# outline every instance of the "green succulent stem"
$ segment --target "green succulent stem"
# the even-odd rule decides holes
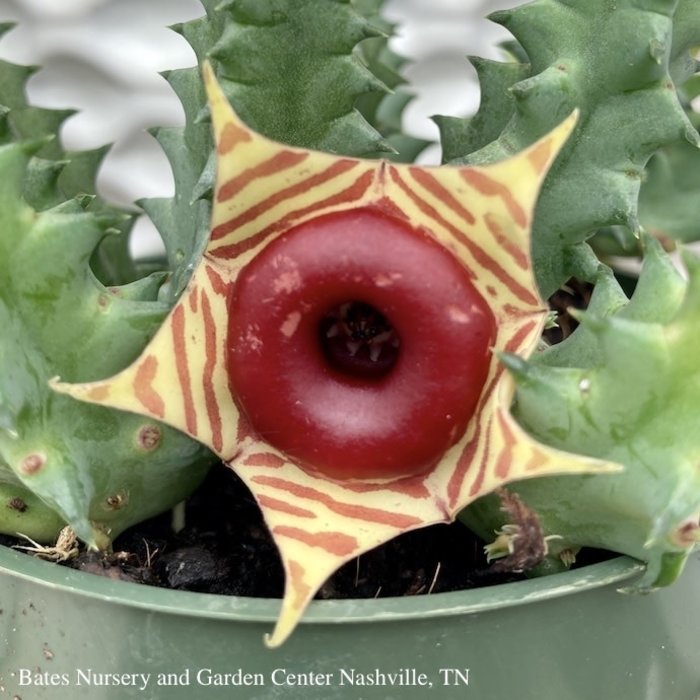
[[[684,73],[677,67],[688,58],[688,19],[695,11],[688,3],[675,0],[621,0],[613,4],[605,0],[535,0],[512,10],[495,13],[489,17],[512,32],[530,60],[526,67],[509,64],[488,68],[488,76],[497,75],[501,90],[484,89],[480,113],[459,128],[453,120],[439,120],[450,162],[483,164],[493,162],[518,151],[534,142],[577,107],[581,114],[576,132],[550,171],[537,206],[533,235],[533,253],[538,282],[546,298],[578,270],[571,270],[569,249],[581,245],[602,227],[621,225],[638,235],[640,228],[637,202],[647,160],[661,148],[686,141],[696,147],[700,139],[680,101],[672,77]],[[499,135],[493,136],[494,124],[503,125]],[[487,77],[483,65],[479,76]],[[527,77],[517,75],[527,68]]]
[[[115,372],[135,358],[163,320],[169,307],[156,298],[164,277],[160,273],[125,285],[134,272],[125,244],[132,217],[95,197],[95,175],[106,149],[77,154],[64,152],[56,133],[68,113],[30,107],[25,98],[25,82],[33,71],[4,62],[0,63],[0,98],[6,127],[0,147],[0,307],[0,441],[0,532],[21,533],[39,542],[51,541],[67,522],[90,547],[105,548],[119,532],[182,499],[199,483],[211,461],[206,451],[177,432],[116,411],[82,405],[55,394],[47,384],[54,375],[88,379]],[[160,437],[146,450],[139,439],[145,429]]]
[[[581,324],[569,338],[528,360],[506,355],[502,359],[517,384],[514,414],[526,430],[543,442],[563,450],[603,458],[624,465],[624,472],[608,476],[550,477],[517,483],[509,488],[538,515],[547,536],[558,535],[550,543],[549,564],[542,569],[550,572],[560,557],[585,546],[622,552],[647,562],[648,570],[639,587],[658,587],[674,581],[695,544],[694,534],[700,527],[700,475],[697,466],[700,455],[700,440],[695,429],[700,366],[696,351],[700,321],[700,260],[686,254],[687,283],[678,273],[656,240],[646,237],[644,267],[635,294],[628,301],[610,271],[602,265],[588,311],[576,314]],[[460,517],[484,538],[506,525],[496,497],[488,496],[469,507]]]
[[[145,200],[141,204],[160,232],[166,246],[167,272],[130,258],[127,245],[134,214],[109,206],[96,196],[95,177],[108,148],[81,153],[65,152],[56,134],[71,111],[38,108],[28,104],[24,85],[36,69],[0,62],[0,321],[0,497],[24,506],[6,513],[0,531],[21,531],[39,542],[51,539],[65,522],[93,548],[105,548],[125,528],[182,501],[201,480],[213,458],[208,451],[175,430],[137,416],[80,403],[51,391],[48,380],[59,375],[66,381],[86,381],[116,374],[140,354],[186,285],[209,235],[215,152],[199,66],[164,74],[185,107],[185,126],[152,130],[174,169],[175,197]],[[355,104],[374,93],[384,98],[390,90],[369,67],[400,83],[384,32],[367,18],[379,21],[375,6],[360,7],[343,0],[201,0],[206,14],[198,20],[174,27],[193,47],[199,63],[210,59],[238,111],[258,131],[287,143],[357,156],[391,153],[389,141],[362,116]],[[389,138],[397,137],[401,104],[386,127]],[[385,67],[379,54],[392,59]],[[362,43],[377,38],[383,45]]]

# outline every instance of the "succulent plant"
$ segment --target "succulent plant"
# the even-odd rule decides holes
[[[647,238],[644,265],[636,290],[629,301],[609,270],[602,265],[588,310],[579,316],[581,324],[570,337],[527,361],[510,354],[502,358],[517,381],[515,415],[530,434],[559,449],[593,455],[623,464],[624,471],[601,480],[584,477],[538,479],[535,485],[525,482],[508,487],[538,516],[549,549],[543,571],[571,564],[581,546],[605,548],[628,554],[648,562],[646,575],[635,584],[639,589],[666,585],[676,579],[695,544],[700,542],[700,478],[696,464],[700,441],[695,430],[698,362],[692,339],[700,326],[700,261],[692,255],[685,256],[690,281],[685,282],[654,240]],[[493,531],[512,535],[498,538],[488,551],[495,557],[506,554],[523,532],[509,528],[508,515],[501,511],[499,499],[489,495],[464,511],[461,518],[489,540]]]
[[[107,260],[116,276],[131,276],[136,270],[128,261],[123,243],[101,247],[105,238],[126,238],[131,217],[104,204],[94,196],[94,175],[105,150],[75,155],[63,152],[54,135],[67,114],[27,106],[23,87],[31,71],[5,62],[0,63],[0,101],[5,106],[3,140],[0,150],[0,168],[2,172],[0,258],[0,478],[4,498],[0,528],[42,541],[52,539],[67,522],[88,545],[104,547],[126,527],[168,508],[184,498],[205,475],[208,451],[162,424],[69,401],[49,390],[48,381],[54,374],[86,379],[114,371],[134,357],[160,324],[169,307],[156,299],[165,275],[159,273],[127,284],[107,286],[97,279],[89,263],[108,274]]]
[[[612,208],[629,213],[625,228],[618,226],[615,234],[635,252],[644,247],[644,266],[630,301],[609,270],[584,248],[560,247],[562,270],[596,285],[588,311],[577,318],[582,325],[567,339],[526,361],[512,356],[502,357],[517,383],[514,416],[532,435],[557,448],[613,460],[625,466],[623,473],[602,480],[542,478],[534,490],[526,483],[513,485],[511,492],[538,515],[550,556],[539,570],[546,571],[570,565],[582,544],[630,554],[649,563],[646,575],[637,585],[643,589],[673,582],[697,541],[700,528],[700,489],[691,427],[698,408],[692,381],[693,362],[672,336],[686,339],[697,322],[697,263],[692,256],[685,256],[690,282],[684,283],[651,235],[671,248],[673,241],[693,241],[699,202],[693,187],[700,158],[690,97],[697,67],[690,50],[700,42],[697,3],[681,2],[618,3],[610,15],[596,4],[536,2],[497,17],[512,28],[532,58],[529,77],[513,86],[513,98],[507,103],[514,115],[496,140],[468,158],[476,159],[511,142],[513,126],[547,103],[569,99],[571,82],[579,75],[598,96],[583,108],[583,128],[595,129],[595,141],[584,131],[550,191],[545,183],[535,222],[534,243],[555,232],[566,242],[590,237],[602,225],[613,225]],[[545,67],[538,54],[545,51],[560,70],[569,65],[563,58],[575,43],[556,49],[566,31],[544,48],[530,43],[530,35],[551,30],[552,20],[574,10],[581,35],[623,22],[634,28],[638,48],[628,41],[625,71],[604,51],[615,51],[617,45],[609,41],[585,73],[576,70],[552,88],[550,67],[536,74],[533,69]],[[511,523],[498,498],[490,495],[464,511],[462,519],[488,540],[499,534],[488,549],[492,557],[507,556],[523,533]],[[648,166],[642,180],[637,216],[637,189],[619,181],[623,171],[622,147],[627,161]],[[577,206],[548,209],[551,192],[574,186],[585,173],[586,183],[578,188]],[[503,122],[504,106],[485,103],[475,126],[460,124],[470,145],[473,131],[492,114]],[[642,103],[648,106],[619,131],[615,122]],[[589,168],[609,168],[612,162],[614,172],[593,177]],[[616,80],[604,82],[596,70],[611,71]],[[600,243],[602,232],[593,240],[597,250],[609,250],[609,243]],[[460,134],[448,122],[457,151]],[[551,290],[547,269],[539,282]],[[649,232],[640,237],[638,218]],[[574,176],[562,175],[569,166],[577,170]],[[611,92],[625,87],[625,94],[611,97]],[[531,89],[533,84],[548,86],[540,91]],[[587,229],[573,219],[581,215]]]
[[[583,243],[604,226],[623,225],[636,236],[640,229],[637,201],[648,158],[663,148],[679,148],[689,142],[697,155],[698,136],[674,87],[673,77],[684,82],[689,76],[689,49],[698,42],[696,10],[694,0],[653,0],[641,3],[635,0],[579,2],[575,0],[535,0],[512,10],[495,13],[490,17],[513,33],[528,61],[527,65],[476,63],[480,76],[495,83],[481,107],[476,119],[465,121],[439,120],[446,159],[453,163],[488,163],[513,153],[532,143],[575,108],[582,110],[578,127],[544,183],[534,222],[533,253],[538,283],[545,298],[578,271],[576,265]],[[679,29],[674,33],[675,15]]]
[[[664,237],[692,238],[694,171],[698,141],[691,104],[696,67],[688,53],[697,39],[697,7],[689,0],[538,0],[494,18],[514,32],[509,63],[474,61],[483,86],[481,110],[470,120],[439,119],[446,164],[435,168],[409,164],[425,144],[402,133],[399,117],[410,96],[401,90],[400,60],[388,47],[380,0],[203,0],[206,16],[176,28],[192,45],[202,66],[166,75],[185,107],[185,126],[154,131],[176,174],[174,198],[143,201],[166,246],[167,270],[147,275],[125,252],[130,218],[92,196],[99,154],[64,154],[54,138],[63,115],[33,113],[23,98],[23,80],[12,80],[0,164],[7,186],[0,206],[0,356],[0,492],[11,506],[0,529],[46,540],[66,521],[89,546],[104,548],[128,525],[175,503],[194,488],[215,454],[251,488],[280,551],[287,581],[282,612],[269,644],[283,643],[326,578],[345,562],[403,532],[460,517],[484,536],[501,529],[489,553],[509,555],[512,568],[534,564],[519,551],[529,522],[535,561],[570,562],[575,549],[586,544],[628,553],[648,563],[645,587],[671,583],[697,539],[700,496],[693,423],[698,407],[694,345],[700,307],[700,263],[688,256],[689,283],[677,276],[658,244],[646,235],[644,269],[629,300],[592,249],[613,225],[639,235],[641,222],[665,220],[669,201],[682,201],[678,226],[663,224]],[[548,296],[572,275],[595,285],[592,303],[569,339],[542,351]],[[49,272],[35,260],[51,260]]]
[[[287,579],[283,611],[269,644],[278,645],[288,636],[311,598],[329,575],[347,561],[402,532],[453,518],[464,505],[506,481],[538,474],[607,470],[609,465],[548,450],[520,431],[507,412],[512,384],[489,348],[529,353],[535,347],[545,317],[526,254],[530,216],[541,177],[574,123],[573,117],[521,155],[488,168],[422,168],[355,159],[281,145],[252,132],[231,110],[209,67],[207,74],[219,158],[210,241],[187,289],[152,342],[129,368],[110,379],[80,384],[53,383],[54,388],[77,398],[161,419],[206,444],[238,473],[255,495],[282,556]],[[469,193],[469,210],[458,202]],[[467,369],[454,378],[455,363]]]

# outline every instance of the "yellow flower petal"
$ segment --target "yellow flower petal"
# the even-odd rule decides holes
[[[546,317],[545,305],[536,288],[529,251],[531,222],[539,189],[549,167],[576,124],[575,113],[530,148],[508,160],[486,167],[423,167],[341,157],[278,144],[252,131],[235,115],[207,65],[203,71],[209,95],[218,155],[211,239],[186,291],[142,355],[121,373],[104,381],[71,385],[52,380],[53,388],[76,398],[157,418],[211,447],[241,477],[256,498],[280,552],[286,576],[286,587],[279,621],[267,644],[277,647],[289,636],[321,584],[344,563],[406,531],[452,520],[468,503],[508,482],[548,474],[610,471],[618,466],[553,450],[530,439],[509,414],[514,384],[496,357],[502,350],[528,357],[537,345]],[[372,208],[407,219],[416,228],[426,230],[457,256],[472,274],[473,283],[488,304],[496,320],[497,332],[489,373],[475,413],[465,431],[434,468],[422,475],[405,479],[338,481],[308,472],[256,435],[240,412],[229,387],[226,365],[227,303],[239,271],[269,242],[290,228],[321,215],[360,207]]]

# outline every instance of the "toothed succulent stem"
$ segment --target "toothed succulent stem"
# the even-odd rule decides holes
[[[28,488],[37,498],[21,500],[27,507],[14,513],[36,512],[36,524],[25,528],[40,539],[50,539],[61,522],[69,522],[77,534],[92,547],[103,548],[123,529],[182,500],[201,479],[211,458],[207,450],[159,422],[75,402],[52,393],[47,383],[55,374],[73,382],[111,375],[137,357],[185,287],[209,235],[215,150],[199,66],[165,74],[183,104],[187,123],[181,128],[157,129],[153,132],[174,167],[176,197],[142,202],[164,238],[171,274],[156,273],[140,279],[141,264],[130,259],[126,243],[133,216],[110,207],[94,196],[96,172],[107,148],[76,154],[64,152],[56,135],[62,123],[71,113],[28,106],[23,87],[35,70],[2,62],[0,66],[0,144],[8,144],[0,153],[3,187],[0,205],[0,322],[0,368],[13,367],[0,375],[0,479],[14,504]],[[239,111],[264,134],[291,143],[357,156],[392,151],[386,140],[354,108],[360,98],[374,92],[384,95],[389,89],[361,61],[359,45],[369,37],[386,38],[354,6],[343,0],[235,0],[221,4],[216,0],[202,0],[207,16],[173,28],[193,46],[199,62],[212,59]],[[139,385],[148,393],[148,377],[139,377]]]
[[[559,535],[550,545],[550,562],[562,557],[570,560],[570,553],[585,545],[625,553],[645,561],[649,568],[639,587],[657,587],[674,581],[695,544],[700,526],[700,439],[694,427],[699,408],[700,361],[696,351],[700,321],[700,260],[688,254],[685,258],[689,279],[686,284],[655,241],[646,238],[644,267],[637,288],[629,303],[611,273],[602,266],[589,310],[575,314],[582,324],[568,339],[527,361],[507,355],[502,358],[518,385],[514,414],[533,436],[560,449],[608,459],[624,465],[624,472],[601,479],[593,477],[543,478],[508,487],[538,515],[546,536]],[[493,496],[488,496],[469,507],[462,515],[462,520],[486,538],[506,523]]]
[[[0,147],[0,169],[3,185],[0,195],[0,463],[0,489],[6,501],[0,520],[0,532],[21,533],[41,542],[51,541],[66,522],[90,546],[105,549],[121,530],[180,501],[204,476],[207,452],[188,439],[163,426],[113,411],[82,406],[54,394],[47,383],[54,374],[87,378],[114,371],[137,354],[165,316],[168,307],[155,299],[164,276],[159,274],[119,287],[136,273],[126,254],[126,235],[132,218],[96,198],[94,176],[106,149],[77,154],[65,153],[55,133],[68,113],[31,107],[26,103],[24,84],[33,71],[0,61],[0,102],[4,107],[6,129]],[[93,270],[100,270],[109,288],[97,279]],[[100,246],[106,236],[117,245]]]
[[[503,571],[568,566],[582,545],[629,553],[649,564],[643,587],[666,585],[678,575],[700,532],[700,441],[696,428],[700,387],[700,259],[685,254],[688,281],[677,274],[654,237],[695,238],[697,227],[697,141],[690,101],[699,90],[689,47],[700,41],[696,0],[540,0],[491,16],[515,35],[511,64],[472,59],[483,86],[481,110],[469,121],[439,118],[447,167],[434,168],[365,160],[397,151],[408,161],[423,144],[402,134],[401,60],[387,48],[391,27],[380,18],[381,0],[202,0],[207,16],[173,28],[191,44],[201,65],[164,74],[185,108],[185,126],[152,130],[173,167],[176,196],[142,201],[165,241],[169,269],[143,277],[125,247],[132,218],[95,196],[94,177],[104,152],[66,154],[55,134],[68,114],[28,106],[23,87],[32,70],[0,63],[0,498],[0,530],[49,541],[63,524],[91,548],[106,549],[123,528],[182,502],[202,478],[215,455],[237,472],[257,499],[281,555],[286,581],[282,613],[269,645],[285,640],[325,578],[349,560],[403,532],[450,519],[480,495],[461,517],[480,532],[499,537],[487,550]],[[602,227],[618,226],[638,235],[645,266],[630,299],[585,242]],[[551,319],[542,300],[571,275],[596,285],[588,310],[570,313],[579,328],[558,346],[542,348],[541,331]]]
[[[577,131],[551,170],[539,200],[534,227],[533,252],[539,285],[545,298],[577,271],[570,269],[568,250],[583,243],[601,227],[621,225],[638,235],[640,228],[637,201],[646,163],[661,147],[685,141],[697,146],[700,140],[680,102],[671,76],[684,74],[678,67],[681,56],[687,63],[688,45],[688,16],[697,11],[686,2],[679,5],[678,0],[653,0],[642,5],[634,0],[623,0],[612,4],[604,0],[536,0],[515,9],[492,14],[490,18],[510,30],[524,48],[530,63],[527,77],[511,84],[512,108],[502,94],[495,101],[485,89],[479,114],[464,126],[461,138],[452,119],[438,122],[449,145],[447,157],[455,163],[491,163],[524,147],[576,107],[582,112]],[[504,124],[501,134],[475,151],[494,124]],[[499,68],[504,87],[518,74],[516,66]],[[674,14],[677,10],[679,31],[674,34]]]

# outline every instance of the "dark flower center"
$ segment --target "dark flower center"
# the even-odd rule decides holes
[[[319,326],[319,339],[326,359],[335,370],[357,377],[371,379],[385,377],[394,366],[400,354],[400,338],[387,317],[373,306],[362,301],[353,300],[341,304],[331,309],[323,318]]]

